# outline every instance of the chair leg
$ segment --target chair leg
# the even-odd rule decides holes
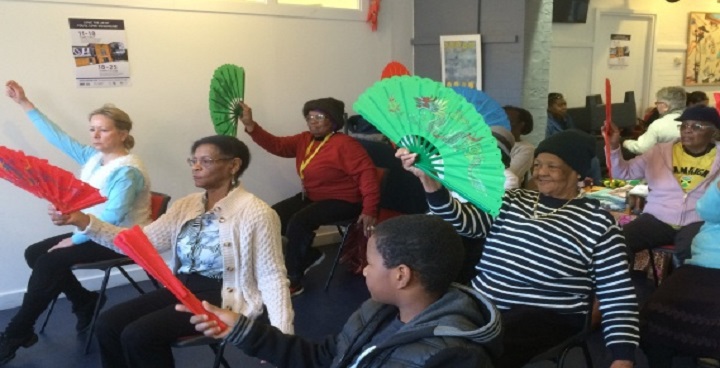
[[[90,347],[92,339],[97,318],[99,314],[102,300],[105,295],[108,282],[112,267],[105,270],[105,272],[99,292],[100,297],[99,297],[94,310],[89,329],[88,330],[88,335],[86,339],[85,350],[85,355],[89,354]]]
[[[145,292],[144,291],[137,283],[127,272],[122,266],[116,266],[116,267],[120,272],[130,283],[140,294],[144,294]]]
[[[590,354],[589,348],[587,343],[585,340],[581,346],[583,354],[585,359],[586,365],[587,368],[593,368],[592,357]]]
[[[563,368],[565,363],[565,359],[567,355],[572,348],[574,346],[569,346],[565,348],[564,349],[561,353],[557,359],[557,368]]]
[[[49,319],[52,313],[57,300],[59,296],[56,296],[52,301],[47,311],[45,319],[39,332],[42,334],[44,332],[45,328],[49,321]]]
[[[217,344],[211,344],[210,347],[213,351],[215,355],[214,363],[212,368],[219,368],[221,364],[225,368],[230,368],[229,364],[224,357],[224,351],[226,344],[226,340],[224,340]]]
[[[330,273],[328,276],[324,289],[326,292],[328,289],[331,281],[334,275],[337,266],[339,262],[346,239],[351,229],[346,229],[342,234],[342,239],[333,263]],[[338,229],[340,232],[340,228],[338,225]]]

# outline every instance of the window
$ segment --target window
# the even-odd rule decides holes
[[[361,0],[277,0],[277,4],[292,5],[317,6],[329,8],[335,8],[361,10]]]

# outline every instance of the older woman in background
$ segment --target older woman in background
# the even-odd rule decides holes
[[[129,151],[134,147],[134,139],[130,132],[133,123],[125,112],[111,105],[106,105],[90,113],[88,118],[91,145],[84,145],[69,136],[58,126],[41,113],[27,97],[23,88],[15,80],[6,83],[6,94],[24,109],[29,119],[47,140],[82,166],[80,179],[98,189],[107,198],[106,202],[83,210],[118,226],[144,225],[150,222],[150,180],[140,159]],[[19,347],[30,347],[39,340],[33,330],[35,322],[47,307],[60,293],[64,293],[72,305],[72,310],[77,316],[76,330],[80,334],[88,329],[100,294],[84,289],[71,270],[72,265],[120,258],[125,256],[92,241],[87,235],[75,232],[52,237],[29,246],[25,252],[25,258],[32,271],[21,306],[0,337],[0,366],[14,358]]]
[[[302,280],[308,270],[322,261],[325,255],[312,247],[315,232],[320,226],[358,217],[365,233],[376,223],[380,193],[375,167],[366,150],[353,138],[338,132],[344,125],[344,102],[331,98],[322,98],[306,102],[302,110],[309,131],[286,137],[277,137],[266,131],[254,120],[250,107],[241,103],[243,110],[241,121],[252,140],[269,152],[280,157],[295,158],[297,171],[302,183],[302,192],[273,205],[281,218],[282,233],[288,240],[285,252],[285,258],[292,296],[297,295],[304,291]]]
[[[252,318],[260,316],[266,307],[271,324],[285,333],[293,333],[293,313],[282,259],[279,220],[275,212],[264,202],[244,189],[238,179],[249,165],[250,154],[246,145],[233,136],[210,136],[196,141],[191,148],[191,156],[188,160],[195,186],[205,190],[180,199],[173,204],[167,213],[142,229],[159,252],[170,250],[173,256],[172,269],[187,288],[199,298]],[[174,367],[171,344],[181,337],[195,335],[194,329],[184,314],[173,309],[178,300],[165,288],[141,295],[137,298],[112,307],[101,315],[97,323],[97,333],[103,367]],[[54,223],[76,225],[86,235],[105,246],[114,248],[113,239],[123,229],[99,220],[95,217],[76,212],[68,215],[52,214]]]
[[[686,93],[684,89],[680,87],[665,87],[656,92],[656,100],[655,104],[659,114],[659,118],[654,120],[644,133],[636,140],[624,140],[623,147],[635,154],[641,154],[647,151],[657,144],[676,140],[680,135],[677,125],[676,119],[680,116],[686,105]]]
[[[670,142],[656,145],[642,155],[628,161],[624,160],[620,151],[620,139],[618,130],[614,129],[610,137],[612,172],[613,178],[626,179],[645,179],[650,189],[644,211],[638,218],[623,227],[623,231],[632,257],[635,252],[670,244],[675,244],[677,258],[681,261],[690,257],[690,247],[692,240],[702,226],[702,220],[696,211],[696,203],[705,192],[708,185],[720,173],[720,151],[712,137],[720,126],[720,117],[714,108],[699,106],[686,109],[674,124],[680,123],[680,139]]]
[[[527,135],[531,133],[533,129],[533,118],[529,111],[520,107],[510,106],[505,106],[504,108],[509,120],[513,137],[515,142],[511,150],[511,155],[510,170],[519,178],[521,186],[525,182],[530,172],[533,162],[535,146],[521,138],[521,135]]]
[[[486,239],[477,268],[478,274],[472,282],[473,287],[495,302],[502,314],[504,353],[496,365],[506,368],[521,367],[533,357],[565,340],[583,329],[585,318],[593,302],[591,296],[596,295],[600,302],[606,345],[612,353],[614,368],[631,367],[638,340],[637,302],[627,265],[622,234],[614,218],[594,200],[583,197],[579,191],[578,182],[589,168],[595,147],[595,138],[578,130],[568,130],[554,135],[539,144],[535,152],[533,176],[539,191],[520,189],[506,191],[499,215],[494,218],[471,203],[461,203],[451,197],[445,188],[413,166],[417,156],[401,148],[397,153],[405,168],[419,177],[424,187],[431,212],[451,223],[462,236]]]

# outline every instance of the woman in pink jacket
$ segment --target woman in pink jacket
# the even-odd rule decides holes
[[[696,203],[719,172],[720,168],[720,160],[718,144],[714,142],[713,136],[720,126],[720,116],[714,108],[699,106],[686,109],[678,119],[680,132],[680,139],[670,142],[658,144],[643,154],[629,161],[623,160],[620,148],[620,138],[617,129],[611,135],[611,159],[613,177],[623,179],[645,179],[649,187],[649,193],[643,213],[635,220],[624,226],[623,230],[631,256],[638,251],[671,244],[675,245],[677,258],[682,261],[690,257],[690,244],[703,223],[696,211]]]

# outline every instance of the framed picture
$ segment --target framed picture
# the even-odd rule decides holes
[[[690,14],[684,82],[685,86],[707,86],[720,85],[720,41],[720,13],[709,13],[691,12]]]
[[[442,79],[443,84],[448,87],[462,86],[480,90],[482,86],[481,36],[479,33],[472,35],[454,35],[440,36]]]

